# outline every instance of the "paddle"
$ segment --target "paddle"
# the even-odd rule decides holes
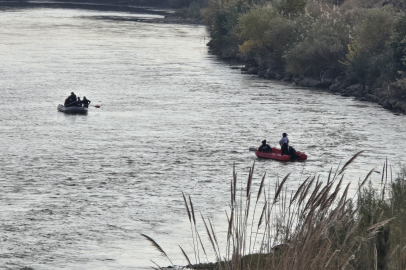
[[[256,151],[259,149],[256,147],[249,147],[249,151]]]
[[[93,105],[94,107],[99,108],[100,108],[100,105]]]

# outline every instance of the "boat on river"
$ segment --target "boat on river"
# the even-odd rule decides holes
[[[58,111],[66,113],[79,114],[84,114],[88,112],[88,108],[86,107],[79,107],[73,106],[67,107],[63,105],[59,104],[57,108]]]
[[[291,156],[289,155],[281,155],[281,149],[274,148],[270,148],[272,149],[272,153],[259,152],[257,148],[252,148],[252,147],[248,150],[253,151],[255,151],[256,156],[260,158],[271,159],[282,161],[289,161],[291,160]],[[307,155],[305,153],[296,151],[296,154],[299,158],[300,161],[303,161],[307,159]]]

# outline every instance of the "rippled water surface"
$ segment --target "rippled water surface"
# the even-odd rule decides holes
[[[363,178],[374,166],[380,169],[387,156],[395,173],[405,157],[402,150],[406,145],[405,116],[398,116],[373,104],[356,101],[352,99],[241,74],[239,70],[209,54],[205,45],[208,41],[204,27],[200,26],[142,23],[127,19],[133,14],[62,9],[36,9],[3,10],[0,15],[0,152],[0,231],[1,239],[0,268],[17,269],[26,265],[36,269],[144,269],[152,265],[150,258],[162,265],[170,265],[139,234],[144,233],[154,238],[167,252],[175,264],[186,264],[177,244],[191,252],[187,219],[181,192],[192,195],[196,212],[213,217],[218,232],[226,230],[224,209],[228,209],[229,189],[233,165],[241,178],[247,178],[247,169],[256,160],[255,188],[266,170],[269,184],[291,172],[288,188],[293,190],[306,175],[321,174],[324,179],[330,169],[346,161],[359,150],[368,150],[352,164],[346,173],[345,182],[352,181],[354,190],[359,178]],[[249,146],[258,146],[265,137],[274,147],[283,131],[288,133],[291,143],[297,150],[306,152],[310,158],[304,163],[283,163],[267,160],[257,160],[252,152],[247,151]],[[91,107],[87,115],[67,115],[56,111],[57,104],[62,103],[72,90],[80,97],[84,95],[100,108]],[[379,174],[372,179],[380,182]],[[126,20],[117,20],[122,15]]]

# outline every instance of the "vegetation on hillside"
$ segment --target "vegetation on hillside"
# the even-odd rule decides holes
[[[237,57],[247,60],[252,60],[262,69],[277,69],[297,75],[319,78],[324,71],[334,70],[336,74],[348,75],[354,81],[371,86],[381,77],[394,81],[399,75],[401,71],[406,71],[406,15],[401,9],[403,4],[399,1],[400,5],[383,4],[382,0],[222,0],[211,0],[202,12],[211,40],[210,45],[215,52],[226,57]]]
[[[232,270],[249,269],[274,270],[329,269],[350,269],[367,270],[406,269],[406,214],[406,189],[404,177],[405,171],[401,172],[396,179],[392,179],[392,168],[385,164],[381,173],[372,169],[365,178],[359,180],[355,194],[349,196],[349,188],[351,184],[343,185],[344,173],[346,169],[360,153],[358,153],[341,168],[333,169],[324,181],[314,175],[305,179],[296,190],[291,193],[287,191],[287,184],[290,180],[288,174],[283,180],[277,180],[274,188],[266,186],[265,174],[259,184],[258,190],[253,190],[254,166],[250,169],[247,183],[238,183],[235,171],[231,183],[231,193],[230,209],[227,214],[228,228],[222,228],[226,232],[225,241],[220,241],[211,219],[201,216],[201,225],[190,197],[183,196],[186,210],[191,225],[194,254],[187,254],[181,246],[180,250],[189,264],[189,268],[200,269],[226,269]],[[210,249],[214,255],[217,263],[198,263],[205,260]],[[372,174],[380,173],[379,179],[378,190],[371,185]],[[165,256],[168,257],[162,248],[149,236],[142,235],[149,241]],[[197,229],[203,227],[203,232]],[[226,242],[226,246],[219,245]]]

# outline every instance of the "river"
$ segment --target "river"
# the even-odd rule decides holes
[[[145,269],[153,265],[152,260],[163,266],[170,265],[139,233],[147,234],[158,242],[176,265],[187,264],[177,245],[181,245],[190,255],[191,249],[188,220],[183,203],[182,192],[192,197],[196,213],[212,217],[217,231],[225,231],[227,226],[224,210],[228,209],[229,189],[234,163],[240,180],[246,179],[248,168],[255,162],[254,189],[258,188],[263,173],[267,171],[267,182],[273,185],[276,179],[291,173],[288,183],[288,191],[294,190],[305,176],[318,175],[324,180],[331,167],[337,168],[359,151],[367,150],[347,169],[344,182],[352,181],[351,192],[373,167],[380,170],[387,157],[395,176],[404,160],[403,150],[406,146],[406,117],[385,110],[373,103],[367,103],[317,90],[297,87],[287,83],[260,79],[255,76],[241,75],[240,70],[210,54],[206,45],[208,38],[203,26],[180,25],[140,22],[132,18],[150,19],[160,15],[40,7],[2,10],[0,18],[0,109],[0,234],[1,238],[0,269],[19,269],[25,266],[36,270],[61,269]],[[307,162],[284,163],[268,160],[259,160],[247,148],[259,145],[264,138],[275,147],[283,132],[287,132],[292,146],[308,155]],[[88,115],[67,115],[55,109],[72,91],[92,101]],[[371,179],[378,184],[381,176],[377,174]]]

